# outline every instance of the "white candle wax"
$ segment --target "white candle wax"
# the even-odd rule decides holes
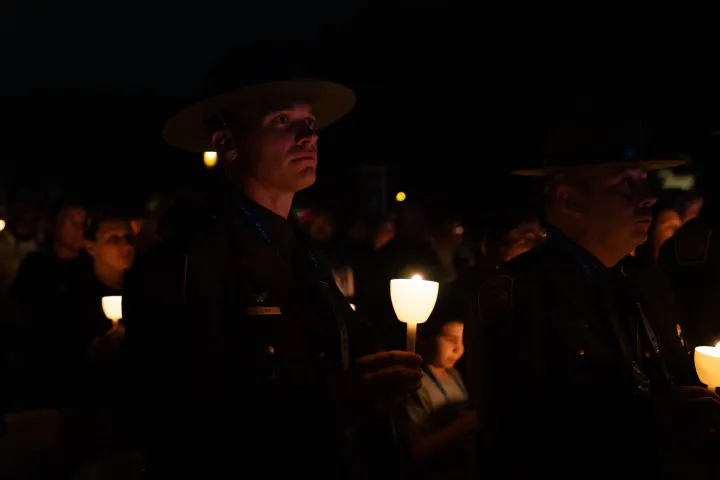
[[[697,374],[701,382],[707,385],[708,389],[715,391],[720,384],[720,343],[714,347],[706,346],[700,346],[695,348],[694,357],[694,361]]]
[[[102,298],[102,305],[103,311],[107,318],[112,321],[113,325],[117,325],[117,324],[122,317],[122,296],[107,296]]]
[[[390,283],[390,291],[392,303],[396,315],[400,321],[407,324],[406,350],[415,352],[417,324],[426,322],[430,315],[436,303],[439,289],[439,283],[424,280],[417,274],[411,279],[393,279]]]

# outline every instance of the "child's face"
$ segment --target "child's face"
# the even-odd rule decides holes
[[[461,358],[464,353],[463,335],[464,325],[459,322],[451,322],[444,325],[436,340],[437,346],[434,364],[439,367],[449,369],[453,367],[457,361]]]

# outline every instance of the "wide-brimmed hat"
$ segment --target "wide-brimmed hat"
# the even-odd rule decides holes
[[[543,163],[540,167],[515,170],[510,174],[519,176],[542,177],[560,171],[591,166],[601,166],[613,168],[632,167],[642,167],[648,170],[658,170],[676,167],[687,163],[677,155],[650,142],[649,131],[641,128],[602,128],[565,127],[554,129],[548,136],[543,157]]]
[[[354,92],[349,88],[338,83],[318,79],[308,75],[307,68],[296,68],[298,63],[307,59],[307,53],[292,55],[293,51],[285,48],[278,58],[278,50],[269,52],[267,48],[254,47],[243,51],[231,51],[221,57],[215,64],[206,78],[203,93],[199,101],[183,109],[166,123],[163,130],[163,137],[168,144],[180,149],[193,152],[203,152],[213,149],[207,123],[213,116],[260,101],[271,100],[295,100],[309,103],[316,118],[316,129],[328,126],[348,113],[354,106],[356,99]]]

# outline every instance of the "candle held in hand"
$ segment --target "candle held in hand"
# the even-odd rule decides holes
[[[107,318],[112,321],[113,325],[117,325],[118,321],[122,318],[122,296],[107,296],[102,298],[102,305],[103,311]]]
[[[700,346],[695,348],[694,357],[694,361],[697,374],[700,381],[707,385],[708,389],[714,392],[720,384],[720,342],[715,347],[705,346]]]
[[[434,308],[438,296],[439,284],[435,282],[422,280],[421,276],[417,275],[410,279],[393,279],[390,283],[390,291],[392,303],[396,315],[400,321],[407,324],[407,350],[411,352],[415,351],[417,324],[424,323],[428,319]]]

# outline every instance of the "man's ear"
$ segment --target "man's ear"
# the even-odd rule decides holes
[[[576,215],[582,213],[583,205],[582,199],[579,190],[571,186],[565,185],[561,185],[556,188],[555,193],[555,201],[558,206],[567,213],[574,214]]]
[[[226,130],[220,130],[215,132],[212,137],[212,142],[219,158],[224,162],[231,163],[237,158],[237,154],[234,140],[230,131],[225,129]]]

